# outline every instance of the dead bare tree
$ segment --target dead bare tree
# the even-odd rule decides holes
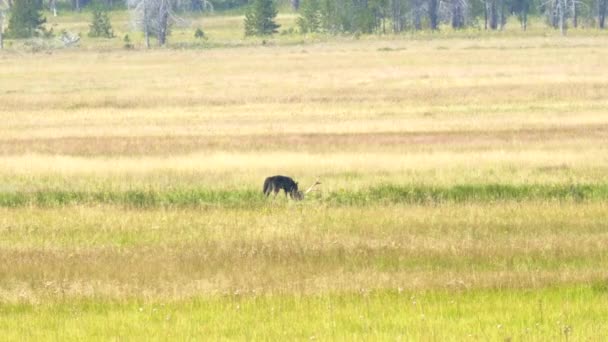
[[[58,16],[57,15],[57,0],[49,0],[49,8],[52,12],[54,17]]]
[[[10,7],[8,3],[2,0],[0,0],[0,49],[3,49],[3,41],[4,37],[3,32],[4,34],[4,23],[5,13],[7,13],[8,12]]]
[[[570,13],[571,5],[570,7],[567,0],[548,0],[542,4],[548,9],[549,20],[554,28],[559,28],[561,34],[566,36],[567,26],[567,20]]]
[[[150,47],[150,38],[149,40],[150,32],[150,27],[149,23],[148,16],[147,0],[142,0],[143,5],[143,27],[145,39],[146,48],[149,49]]]
[[[574,28],[577,28],[578,24],[578,16],[577,5],[577,1],[573,0],[571,0],[571,8],[572,20],[572,24]]]
[[[432,30],[436,30],[438,29],[439,21],[439,0],[428,0],[428,9],[429,21],[430,29]]]
[[[484,7],[484,29],[487,30],[488,28],[488,1],[486,0],[483,1]]]
[[[608,0],[598,0],[598,22],[600,29],[604,29],[605,27],[605,21],[606,15],[608,11]]]
[[[173,0],[172,5],[173,9],[178,12],[182,11],[199,12],[213,12],[214,8],[213,3],[208,0]]]
[[[4,18],[4,14],[0,9],[0,49],[3,49],[3,34]]]
[[[422,28],[422,16],[424,12],[424,5],[422,0],[412,0],[412,16],[413,26],[415,30],[421,30]]]
[[[388,16],[391,20],[392,28],[393,32],[396,33],[402,32],[405,28],[405,9],[404,0],[390,0],[387,4]],[[413,1],[418,1],[416,0],[410,0]]]
[[[134,27],[143,31],[146,41],[146,47],[150,47],[149,40],[150,35],[156,37],[159,46],[165,45],[171,24],[185,24],[185,20],[177,16],[173,11],[173,3],[169,0],[129,0],[128,5],[131,10],[131,25]]]
[[[495,31],[498,27],[498,7],[497,0],[486,0],[485,2],[486,10],[488,13],[488,20],[489,28]]]
[[[559,24],[560,32],[563,36],[566,32],[566,10],[567,12],[566,0],[556,0],[556,9],[558,14],[559,20]]]
[[[520,22],[521,30],[526,31],[527,29],[529,8],[531,0],[517,0],[512,4],[515,6],[514,10],[516,11],[519,23]]]
[[[451,0],[450,6],[451,16],[451,22],[452,28],[458,29],[459,28],[463,28],[465,25],[465,14],[467,6],[466,0]]]
[[[169,13],[171,10],[171,6],[169,5],[167,0],[158,0],[159,7],[158,8],[157,29],[156,31],[158,44],[161,46],[165,45],[168,32],[169,18]]]
[[[505,12],[506,12],[504,0],[484,0],[484,12],[485,24],[484,26],[487,30],[488,26],[491,30],[503,29],[506,23],[506,19]]]

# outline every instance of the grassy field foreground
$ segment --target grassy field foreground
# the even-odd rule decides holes
[[[190,50],[118,51],[55,51],[45,57],[9,51],[0,56],[0,335],[10,340],[240,338],[361,339],[602,340],[606,337],[608,238],[608,140],[606,45],[602,37],[488,37],[471,40],[457,38],[421,40],[390,37],[358,41],[343,39],[318,44]],[[323,185],[302,202],[263,198],[260,189],[265,176],[291,174],[305,187],[319,177]]]
[[[237,339],[360,340],[404,339],[453,341],[468,340],[601,340],[608,332],[606,324],[607,291],[605,285],[573,288],[553,288],[540,291],[521,291],[505,290],[497,291],[412,293],[397,290],[351,294],[329,294],[309,296],[244,296],[234,295],[170,303],[156,302],[135,302],[119,303],[99,301],[81,301],[57,304],[29,305],[11,305],[0,308],[3,319],[0,323],[4,338],[9,340],[32,339],[77,340],[140,339],[145,335],[154,340],[183,339]]]
[[[2,234],[0,278],[2,304],[0,330],[6,339],[136,339],[146,336],[157,339],[208,338],[271,339],[400,338],[458,340],[465,338],[486,339],[600,339],[608,333],[606,324],[608,295],[606,209],[603,203],[569,203],[453,204],[437,206],[325,207],[312,202],[303,205],[277,204],[257,209],[118,209],[114,207],[17,208],[3,209],[0,230]]]

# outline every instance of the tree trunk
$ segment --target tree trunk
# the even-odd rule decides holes
[[[498,8],[496,1],[498,0],[491,0],[490,5],[490,28],[495,31],[498,27]]]
[[[522,6],[520,10],[520,18],[522,30],[525,31],[527,30],[527,17],[529,9],[529,1],[531,0],[523,0],[522,2]]]
[[[500,21],[500,30],[503,31],[506,24],[506,18],[505,14],[506,10],[505,5],[505,1],[503,0],[499,0]]]
[[[392,0],[391,3],[391,14],[392,18],[393,30],[394,33],[398,33],[402,31],[403,29],[403,23],[401,5],[401,0]]]
[[[605,27],[605,20],[606,14],[608,7],[608,0],[599,0],[598,3],[598,20],[600,29],[604,29]]]
[[[169,10],[168,5],[165,0],[161,0],[161,3],[159,11],[158,26],[157,35],[159,47],[165,45],[166,41],[168,21],[168,14]]]
[[[3,48],[3,25],[4,15],[1,11],[0,14],[0,50],[4,49]]]
[[[421,0],[414,0],[413,3],[414,6],[413,11],[413,21],[414,29],[417,30],[421,30],[422,28],[422,22],[421,18],[423,10],[422,9],[423,4]]]
[[[459,0],[451,0],[452,14],[452,28],[457,29],[464,27],[464,15],[463,11],[462,4]]]
[[[488,28],[488,1],[486,0],[484,0],[484,29],[487,30]]]
[[[555,29],[559,28],[559,0],[554,0],[552,1],[552,5],[551,12],[552,10],[551,17],[551,24]]]
[[[438,0],[429,0],[429,16],[430,26],[431,30],[437,30],[438,26],[438,9],[439,5]]]
[[[558,8],[559,12],[559,26],[561,35],[565,35],[566,34],[565,29],[565,12],[564,14],[565,6],[565,0],[558,0],[558,4],[559,4]]]
[[[300,0],[291,0],[291,3],[293,10],[297,11],[298,9],[299,11],[300,4]]]
[[[148,49],[150,48],[149,33],[149,21],[147,13],[147,0],[143,0],[144,22],[144,28],[145,40],[146,48]]]
[[[576,0],[571,0],[572,8],[572,13],[573,23],[572,23],[574,28],[577,28],[578,15],[577,11]]]
[[[57,15],[56,0],[50,0],[50,8],[53,13],[53,16],[56,17]]]

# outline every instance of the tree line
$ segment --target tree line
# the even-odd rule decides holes
[[[529,16],[542,16],[550,26],[565,32],[568,27],[578,27],[582,23],[588,27],[605,28],[605,19],[608,8],[608,0],[302,0],[298,25],[300,32],[359,33],[379,33],[413,31],[426,29],[437,30],[442,24],[450,26],[454,29],[460,29],[471,26],[490,30],[500,30],[504,28],[508,17],[516,15],[522,30],[526,30]],[[271,0],[254,0],[258,1],[273,1]]]
[[[516,16],[523,31],[527,29],[529,16],[543,17],[547,24],[565,34],[568,27],[577,27],[582,24],[588,27],[605,28],[605,18],[608,11],[608,0],[286,0],[298,14],[296,30],[300,33],[356,33],[367,34],[439,29],[442,24],[457,29],[475,27],[491,30],[502,30],[510,16]],[[133,13],[133,25],[145,33],[147,47],[150,37],[156,37],[160,46],[164,45],[172,24],[179,21],[178,13],[186,11],[194,12],[211,11],[218,9],[245,8],[245,35],[270,35],[278,32],[279,26],[275,20],[278,12],[276,0],[125,0],[122,4]],[[21,38],[53,34],[44,29],[45,18],[40,13],[45,6],[56,16],[58,0],[0,0],[0,49],[3,41],[5,21],[8,16],[7,35],[13,38]],[[72,10],[80,10],[85,4],[94,8],[90,36],[113,36],[109,19],[103,11],[117,6],[114,0],[98,0],[93,4],[86,0],[69,0]]]

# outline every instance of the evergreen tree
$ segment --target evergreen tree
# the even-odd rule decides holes
[[[299,28],[301,33],[305,33],[312,32],[310,33],[318,32],[321,27],[321,18],[320,5],[319,0],[306,0],[302,6],[302,12],[301,16],[297,20],[297,24]]]
[[[277,30],[280,26],[275,21],[278,11],[274,2],[274,0],[254,0],[251,6],[247,10],[245,17],[245,36],[266,35],[271,35],[278,32]]]
[[[339,29],[337,26],[337,10],[336,6],[337,6],[336,2],[332,0],[321,0],[320,7],[320,20],[321,26],[324,31],[329,32],[335,33],[339,31]]]
[[[109,17],[107,12],[103,10],[99,7],[93,8],[92,17],[92,22],[90,25],[90,30],[88,34],[89,37],[98,37],[111,38],[114,36]]]
[[[311,12],[319,14],[314,19],[324,31],[332,33],[346,32],[355,33],[370,33],[376,31],[380,31],[385,32],[387,23],[387,14],[393,3],[387,0],[314,0],[316,9]],[[311,0],[303,4],[304,8],[302,16],[302,24],[308,23],[305,19],[307,18],[306,6],[311,6]],[[402,22],[399,26],[403,26]]]
[[[14,38],[28,38],[45,32],[44,28],[41,26],[47,21],[42,15],[40,11],[42,10],[42,0],[15,0],[12,8],[11,9],[11,14],[8,25],[7,36]]]

